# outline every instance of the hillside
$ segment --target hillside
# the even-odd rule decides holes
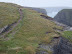
[[[72,9],[64,9],[60,11],[54,18],[55,20],[59,22],[67,25],[72,26],[72,14],[71,16],[72,12]]]
[[[62,32],[63,32],[63,27],[62,26],[58,26],[57,24],[54,23],[54,21],[52,21],[52,18],[41,13],[38,13],[37,11],[28,8],[24,8],[24,7],[15,4],[11,4],[11,3],[0,3],[1,6],[0,6],[1,8],[0,8],[0,12],[4,14],[0,14],[0,19],[2,19],[2,20],[0,20],[2,22],[2,24],[0,24],[1,33],[0,33],[0,54],[53,54],[53,53],[56,54],[56,53],[59,54],[59,53],[64,54],[67,52],[67,53],[71,53],[72,51],[70,50],[71,47],[70,47],[71,45],[64,45],[64,43],[67,43],[67,41],[64,41],[63,37],[62,36],[63,35]],[[63,48],[63,46],[69,46],[70,48],[68,48],[69,49],[69,51],[65,51],[67,49],[67,47],[66,48],[62,49]],[[62,48],[59,48],[54,46],[61,46]],[[58,53],[57,51],[62,49],[62,52],[61,51]],[[6,12],[2,12],[6,10]],[[4,9],[4,6],[6,9]],[[2,15],[4,15],[3,17]],[[12,16],[14,16],[13,18]],[[5,25],[4,23],[6,23]],[[5,20],[5,19],[7,19]],[[63,52],[64,51],[64,53]],[[4,18],[5,18],[5,19]],[[65,35],[64,36],[65,36]],[[66,40],[66,39],[65,39]],[[62,46],[63,45],[63,46]]]
[[[5,28],[3,27],[11,24],[15,22],[16,21],[17,21],[16,24],[11,25],[8,29],[9,30],[7,30],[1,34],[1,36],[4,36],[0,38],[1,42],[0,40],[0,54],[17,54],[15,53],[22,54],[20,53],[25,54],[35,54],[36,53],[36,49],[37,49],[39,43],[44,42],[45,43],[49,43],[53,37],[59,35],[55,33],[57,32],[52,28],[59,28],[57,29],[61,28],[49,20],[43,18],[39,15],[42,15],[42,13],[39,13],[31,9],[25,8],[20,8],[22,10],[24,18],[23,16],[22,19],[19,23],[18,21],[20,20],[21,15],[19,11],[19,10],[18,6],[19,7],[21,6],[10,4],[10,5],[7,3],[0,3],[2,8],[0,8],[1,11],[0,12],[1,12],[4,14],[0,14],[1,18],[0,16],[0,19],[2,19],[2,24],[0,26],[1,28]],[[4,18],[6,18],[6,19],[5,21],[2,17],[4,16],[1,15],[5,15]],[[4,13],[2,12],[4,11],[6,10],[6,12]],[[7,15],[8,12],[9,15]],[[14,16],[16,17],[11,17]],[[9,10],[10,8],[10,12]],[[7,29],[6,27],[5,29]],[[4,9],[5,8],[7,9]],[[7,24],[4,24],[5,23]]]

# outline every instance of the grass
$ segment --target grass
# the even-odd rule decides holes
[[[0,54],[35,54],[36,52],[36,48],[37,48],[39,43],[43,42],[48,44],[49,43],[50,43],[53,37],[58,36],[59,36],[53,28],[61,29],[62,28],[58,26],[57,27],[55,23],[49,20],[45,19],[40,16],[42,14],[40,13],[39,13],[33,10],[25,8],[22,8],[24,14],[24,18],[23,19],[18,25],[18,26],[15,27],[13,31],[12,29],[12,32],[18,31],[14,34],[16,35],[12,35],[12,33],[11,32],[7,34],[7,37],[11,39],[7,41],[0,41]],[[13,20],[12,22],[14,22],[14,19],[19,16],[14,15],[16,16]],[[10,21],[12,20],[7,18],[5,18]],[[15,14],[10,13],[13,15]],[[17,11],[16,13],[18,13]]]
[[[63,33],[63,37],[64,37],[70,41],[71,43],[72,41],[72,31],[64,31]]]
[[[20,15],[19,16],[18,8],[12,5],[11,5],[4,3],[0,3],[0,28],[2,28],[7,25],[12,24],[14,22],[18,20]]]

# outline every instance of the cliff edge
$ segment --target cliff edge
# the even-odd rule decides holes
[[[69,26],[72,26],[72,9],[64,9],[60,11],[54,18],[54,20],[55,20],[61,23],[65,24]]]

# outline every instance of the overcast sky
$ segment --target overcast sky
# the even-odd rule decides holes
[[[56,7],[61,6],[72,7],[72,0],[0,0],[0,2],[9,2],[18,4],[24,6],[37,7]]]

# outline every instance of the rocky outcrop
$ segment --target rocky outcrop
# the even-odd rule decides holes
[[[37,48],[37,53],[35,54],[72,54],[72,43],[69,42],[66,38],[62,37],[54,37],[51,43],[49,44],[43,44],[45,43],[39,44],[38,50]]]
[[[54,18],[54,20],[55,20],[61,23],[65,24],[69,26],[72,26],[72,9],[64,9],[60,11]]]
[[[47,16],[47,13],[45,9],[39,8],[31,8],[34,10],[39,12],[40,13],[46,14]]]
[[[6,31],[10,30],[11,26],[12,26],[17,23],[15,22],[9,25],[7,25],[0,29],[0,35],[3,33],[8,32]]]
[[[40,13],[42,13],[46,15],[47,15],[47,11],[45,9],[41,8],[29,7],[23,7],[25,8],[29,8],[36,11]]]
[[[62,37],[60,38],[60,42],[56,45],[53,47],[54,51],[53,54],[72,54],[72,43],[71,43],[66,39]]]
[[[60,37],[54,37],[51,42],[51,43],[46,44],[44,43],[39,44],[39,46],[37,50],[36,54],[53,54],[53,52],[55,52],[54,46],[59,43],[60,39]]]
[[[49,20],[53,20],[54,19],[46,15],[40,15],[41,17]]]
[[[0,35],[8,26],[7,25],[2,28],[0,28]]]

